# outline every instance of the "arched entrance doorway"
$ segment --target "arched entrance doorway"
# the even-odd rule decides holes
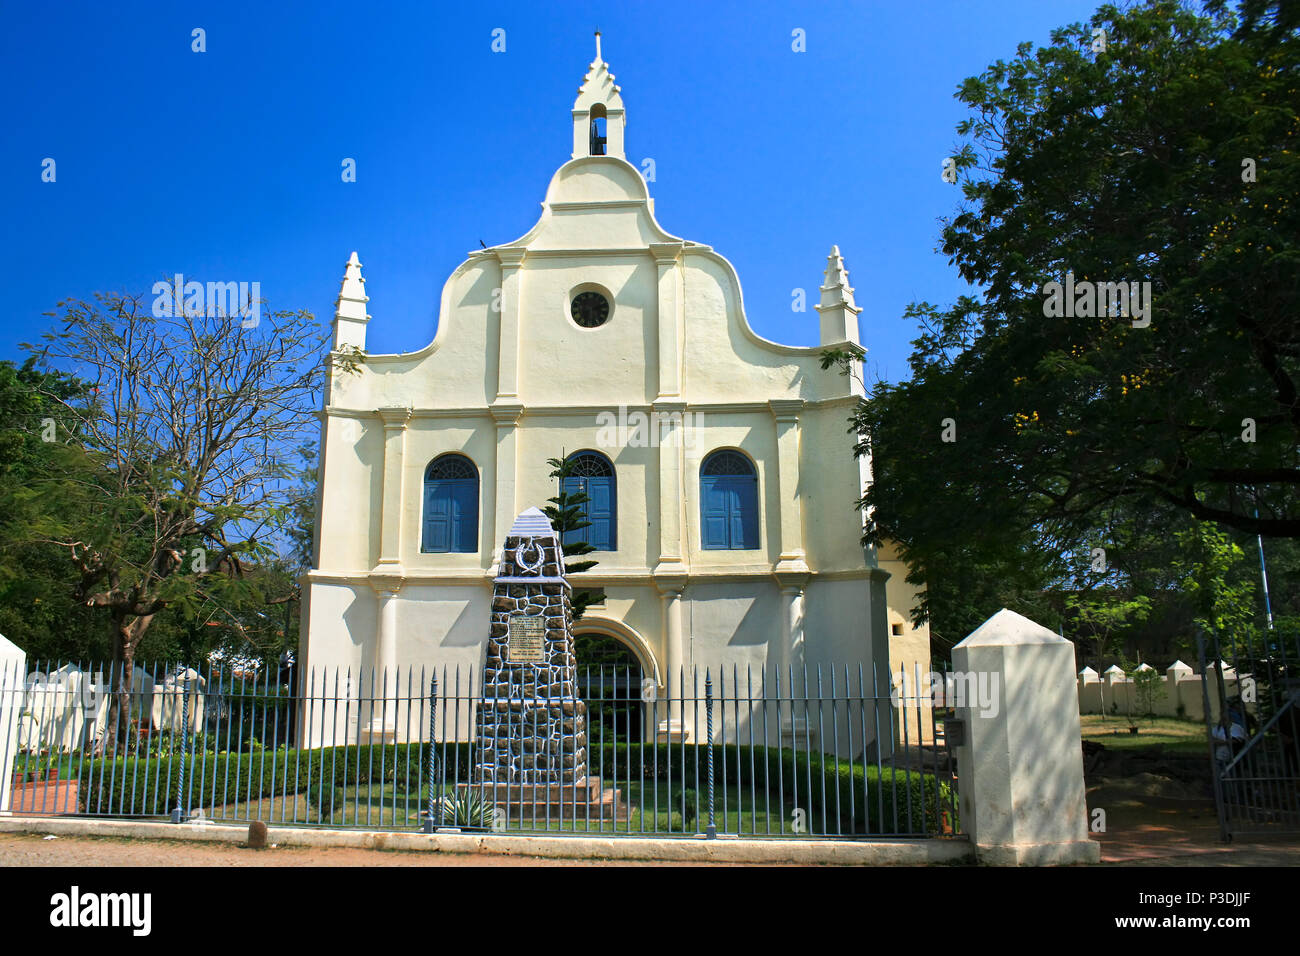
[[[588,739],[591,746],[615,743],[640,744],[643,740],[644,725],[642,696],[643,670],[639,658],[629,645],[618,637],[602,631],[589,630],[576,632],[574,639],[579,695],[586,702],[589,718]]]

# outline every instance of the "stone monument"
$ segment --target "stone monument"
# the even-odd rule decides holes
[[[578,695],[572,635],[571,596],[560,541],[549,520],[539,509],[531,508],[521,513],[508,533],[494,585],[489,638],[483,674],[483,690],[476,716],[477,753],[472,787],[511,816],[613,818],[619,804],[618,790],[602,790],[599,778],[588,774],[587,709]]]

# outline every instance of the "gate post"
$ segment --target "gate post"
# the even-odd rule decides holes
[[[0,635],[0,816],[8,815],[10,806],[12,770],[19,743],[19,715],[23,706],[26,674],[26,653],[20,648]]]
[[[957,747],[962,830],[970,834],[981,862],[997,865],[1039,865],[1100,862],[1100,845],[1089,839],[1073,643],[1005,607],[955,646],[953,653],[957,716],[965,725],[964,742]]]

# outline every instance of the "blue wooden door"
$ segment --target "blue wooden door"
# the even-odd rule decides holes
[[[433,480],[426,483],[423,538],[422,550],[428,552],[472,552],[477,550],[477,528],[478,520],[477,482],[473,480],[452,479],[448,480]]]

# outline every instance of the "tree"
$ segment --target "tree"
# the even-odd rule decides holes
[[[1178,549],[1174,569],[1196,614],[1194,623],[1208,632],[1222,637],[1226,648],[1251,646],[1257,626],[1256,584],[1242,547],[1231,539],[1231,535],[1209,523],[1197,523],[1195,527],[1175,534]]]
[[[47,503],[28,497],[33,482],[59,458],[73,473],[81,459],[57,438],[70,436],[75,423],[60,403],[84,396],[88,387],[73,376],[37,370],[31,357],[21,366],[0,360],[0,633],[20,644],[31,659],[83,659],[108,656],[109,629],[97,626],[96,616],[72,597],[76,576],[63,551],[51,544],[31,539],[30,530]],[[89,480],[89,473],[76,476],[77,481]]]
[[[590,526],[591,522],[586,519],[583,506],[591,499],[582,491],[570,492],[566,490],[566,480],[572,478],[576,463],[571,459],[553,458],[546,461],[551,468],[550,477],[557,479],[559,492],[547,500],[551,503],[542,509],[551,522],[560,539],[565,561],[566,575],[582,573],[597,565],[595,560],[569,561],[569,557],[578,557],[595,552],[596,548],[582,539],[572,539],[574,533]],[[580,620],[587,607],[600,599],[592,593],[575,592],[571,601],[574,622]],[[567,534],[572,540],[565,541]]]
[[[1029,591],[1061,581],[1061,560],[1135,513],[1154,510],[1275,536],[1300,536],[1300,279],[1300,164],[1297,157],[1300,39],[1272,29],[1270,5],[1257,3],[1253,28],[1223,10],[1196,14],[1175,3],[1152,0],[1123,12],[1107,4],[1085,25],[1057,29],[1046,49],[1022,45],[1014,58],[961,83],[957,96],[973,113],[957,130],[969,140],[957,153],[965,204],[943,229],[943,250],[980,295],[963,296],[947,309],[914,302],[904,315],[922,326],[912,348],[910,382],[876,383],[854,424],[876,475],[862,502],[870,510],[869,540],[895,539],[913,577],[932,591],[944,586],[937,569],[988,568],[998,582],[1024,578]],[[1056,310],[1053,282],[1078,285],[1065,315]],[[1125,303],[1113,283],[1138,283],[1138,301]],[[848,362],[848,354],[830,352],[825,363]],[[1104,49],[1094,49],[1094,30],[1105,32]]]
[[[72,370],[93,388],[81,401],[47,391],[74,423],[67,447],[79,460],[72,466],[57,463],[32,480],[25,499],[56,502],[32,524],[31,537],[63,548],[77,575],[75,595],[86,606],[102,610],[112,621],[114,659],[122,661],[118,712],[126,708],[130,669],[142,640],[159,614],[171,606],[193,617],[203,605],[227,611],[251,592],[246,569],[273,556],[273,544],[290,517],[295,495],[284,458],[307,438],[323,379],[324,334],[309,312],[263,312],[251,328],[243,316],[201,311],[178,301],[175,309],[144,310],[139,296],[99,294],[94,301],[60,302],[62,330],[45,335],[42,347],[29,346],[42,368]]]

